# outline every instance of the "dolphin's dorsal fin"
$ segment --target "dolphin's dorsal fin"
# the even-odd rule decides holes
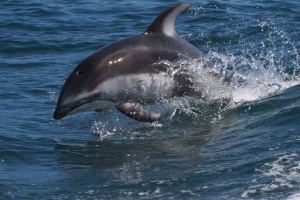
[[[174,25],[176,20],[179,15],[190,7],[190,4],[186,3],[180,3],[175,5],[174,5],[163,12],[157,17],[147,29],[145,32],[145,34],[159,31],[164,33],[169,36],[177,35],[176,34]]]

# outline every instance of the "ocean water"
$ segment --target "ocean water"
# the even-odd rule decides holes
[[[0,199],[275,199],[300,199],[300,193],[300,56],[300,4],[298,0],[278,1],[272,0],[264,1],[256,0],[190,1],[192,7],[179,17],[176,23],[177,33],[205,53],[215,64],[215,70],[230,77],[233,82],[227,87],[221,87],[219,83],[209,80],[206,84],[213,98],[208,103],[192,97],[183,98],[151,106],[164,113],[164,117],[156,123],[143,123],[132,120],[113,109],[100,113],[82,113],[56,121],[52,117],[60,90],[67,77],[80,61],[98,49],[113,42],[142,33],[161,11],[180,1],[138,1],[134,0],[106,1],[40,1],[36,0],[22,1],[5,0],[0,2],[0,71],[1,75],[0,100]],[[199,82],[204,81],[196,64],[189,63],[189,71],[199,76]]]

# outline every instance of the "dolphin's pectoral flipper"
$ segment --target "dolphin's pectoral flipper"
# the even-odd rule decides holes
[[[144,108],[141,103],[140,103],[136,101],[126,101],[128,102],[117,103],[115,107],[122,113],[131,118],[139,121],[146,122],[151,122],[159,120],[161,116],[161,114],[145,109]]]

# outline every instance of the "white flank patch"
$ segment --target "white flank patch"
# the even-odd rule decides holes
[[[106,109],[114,106],[116,102],[126,101],[132,99],[140,100],[146,103],[152,103],[156,101],[170,97],[174,88],[174,82],[170,75],[162,73],[158,74],[145,74],[127,75],[115,77],[108,79],[99,85],[94,90],[90,91],[85,91],[81,93],[77,96],[68,98],[65,102],[72,102],[80,100],[85,99],[96,94],[104,94],[99,96],[99,100],[85,104],[73,110],[70,114],[74,114],[80,112],[103,109]]]
[[[104,99],[110,99],[116,102],[132,99],[137,99],[141,100],[145,102],[154,102],[166,98],[170,97],[174,88],[174,83],[173,79],[169,75],[162,73],[158,74],[141,74],[120,76],[109,79],[105,81],[96,88],[92,93],[105,93]]]

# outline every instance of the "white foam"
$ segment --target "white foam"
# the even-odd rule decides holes
[[[268,60],[269,59],[275,59],[273,58],[265,57],[256,59],[253,57],[248,58],[244,55],[237,56],[229,55],[224,55],[214,52],[209,52],[208,56],[213,60],[215,60],[215,64],[214,69],[220,73],[230,77],[232,92],[232,100],[237,103],[240,103],[258,100],[275,94],[283,90],[296,85],[300,83],[300,81],[297,76],[293,75],[289,75],[284,72],[284,66],[276,66],[275,62]],[[266,66],[266,62],[270,64]],[[295,66],[296,69],[299,66]]]
[[[254,170],[261,173],[254,179],[256,180],[252,182],[257,185],[250,186],[246,191],[241,194],[241,197],[248,198],[252,195],[258,193],[271,192],[280,189],[284,189],[289,188],[291,189],[298,188],[300,177],[300,160],[297,158],[299,157],[297,153],[289,153],[291,154],[280,155],[274,162],[266,163],[259,168]],[[265,179],[272,180],[265,182]],[[295,196],[291,196],[296,198],[296,193]]]
[[[300,193],[295,193],[297,194],[290,195],[288,198],[287,196],[287,200],[299,200],[300,198]]]

